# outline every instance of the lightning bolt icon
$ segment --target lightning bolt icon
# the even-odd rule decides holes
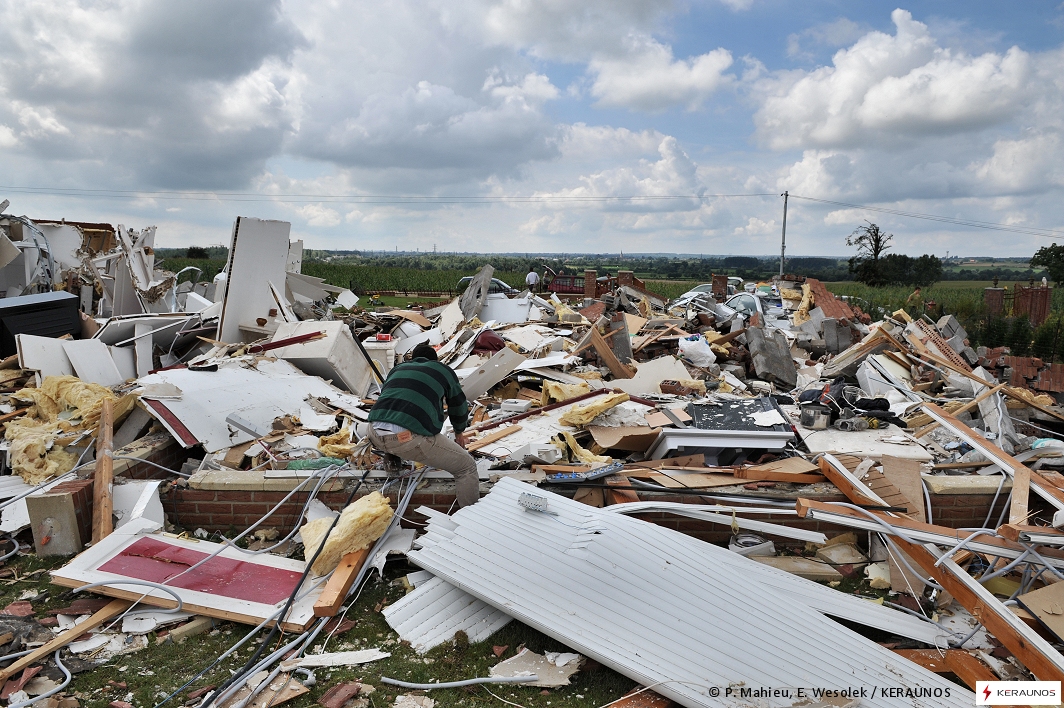
[[[991,694],[991,691],[988,686],[984,687],[984,691],[983,692],[984,696],[984,700],[988,700]]]

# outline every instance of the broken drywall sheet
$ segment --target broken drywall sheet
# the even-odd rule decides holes
[[[628,379],[616,379],[608,383],[611,388],[619,389],[632,395],[647,394],[661,394],[659,383],[665,380],[690,379],[691,376],[684,364],[678,359],[672,356],[666,356],[638,364],[635,376]]]
[[[18,360],[20,368],[38,372],[42,379],[47,376],[74,375],[74,370],[63,346],[63,340],[26,334],[18,334],[15,339],[17,348]]]
[[[121,383],[125,380],[112,358],[107,345],[97,339],[85,340],[63,340],[63,348],[77,376],[84,381],[110,387]]]
[[[138,380],[142,385],[169,384],[180,390],[182,398],[175,400],[144,400],[148,411],[185,447],[203,444],[207,452],[212,453],[253,440],[253,436],[247,432],[230,427],[225,418],[233,413],[260,427],[271,430],[273,421],[278,417],[297,414],[308,397],[319,398],[354,415],[358,415],[361,401],[318,378],[304,373],[285,360],[261,359],[250,369],[251,358],[220,361],[218,370],[213,372],[178,369],[158,372]]]
[[[524,356],[508,348],[503,348],[494,354],[489,360],[465,377],[461,384],[467,399],[474,400],[485,394],[492,387],[508,376],[521,364],[526,360]]]
[[[239,216],[234,224],[230,246],[221,317],[218,324],[216,339],[227,342],[239,342],[243,339],[240,329],[241,324],[254,324],[258,318],[268,318],[270,309],[276,309],[276,303],[270,289],[270,283],[285,283],[289,246],[290,222],[265,220]]]
[[[579,669],[584,660],[580,654],[565,652],[549,652],[538,654],[524,647],[520,652],[512,657],[489,668],[489,675],[493,677],[515,677],[536,675],[538,680],[522,685],[550,688],[570,685],[570,679]]]

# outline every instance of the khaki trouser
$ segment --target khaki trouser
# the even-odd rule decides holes
[[[468,452],[453,440],[440,434],[431,437],[408,433],[413,436],[405,442],[399,442],[400,434],[382,434],[371,427],[369,433],[370,440],[377,449],[397,456],[404,460],[417,462],[449,472],[455,478],[458,507],[463,507],[471,505],[478,501],[480,496],[479,479],[475,460]]]

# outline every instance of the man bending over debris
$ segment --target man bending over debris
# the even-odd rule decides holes
[[[475,460],[464,448],[466,440],[462,434],[467,426],[468,404],[457,377],[449,367],[438,362],[435,350],[427,344],[420,344],[411,351],[411,361],[397,365],[389,374],[369,415],[370,428],[369,439],[377,449],[405,460],[418,462],[450,472],[455,479],[458,507],[470,506],[479,499],[479,481]],[[445,415],[450,418],[456,437],[455,442],[441,434]],[[447,405],[446,414],[443,405],[445,400]]]

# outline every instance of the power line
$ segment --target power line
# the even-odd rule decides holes
[[[685,195],[625,195],[603,196],[553,195],[517,195],[511,196],[489,195],[474,196],[378,195],[275,193],[157,190],[159,191],[33,187],[0,185],[0,190],[17,193],[86,198],[138,199],[149,198],[166,200],[256,202],[311,202],[365,204],[445,204],[583,202],[647,202],[675,200],[702,200],[716,198],[775,197],[774,193],[693,194]]]
[[[1064,231],[1031,227],[1015,226],[1004,224],[967,219],[960,219],[935,215],[904,211],[882,207],[854,204],[790,194],[791,198],[820,203],[878,212],[907,217],[985,229],[1024,234],[1048,238],[1057,236],[1064,237]]]

